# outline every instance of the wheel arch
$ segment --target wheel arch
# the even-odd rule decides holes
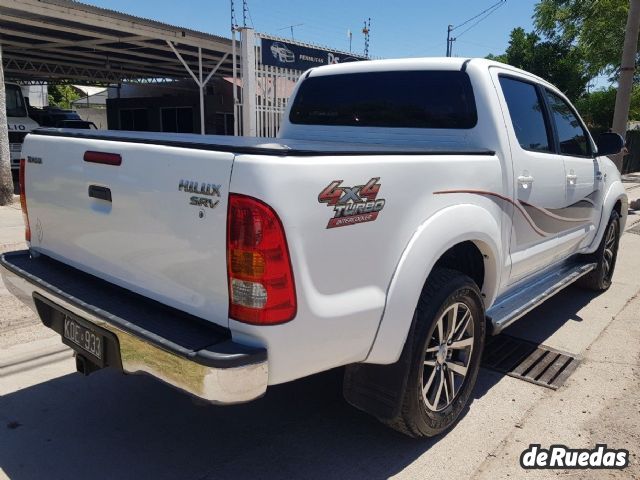
[[[445,208],[428,219],[416,229],[401,256],[389,285],[385,306],[372,346],[365,362],[387,364],[398,360],[410,329],[415,309],[428,276],[435,266],[442,266],[447,268],[460,269],[476,281],[481,278],[479,287],[486,305],[490,305],[495,298],[500,280],[500,267],[502,260],[501,230],[499,222],[486,210],[476,205],[464,204]],[[460,252],[472,259],[470,264],[455,258],[455,252]],[[478,267],[479,255],[482,262],[481,274]]]
[[[597,250],[606,229],[607,224],[612,211],[616,210],[620,216],[620,233],[624,232],[626,224],[628,212],[628,197],[625,188],[621,181],[616,181],[611,184],[604,197],[602,204],[602,208],[600,220],[597,233],[594,238],[590,247],[585,253],[591,253]]]

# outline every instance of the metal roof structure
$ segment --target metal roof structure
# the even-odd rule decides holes
[[[5,78],[27,83],[78,83],[100,85],[123,83],[153,83],[170,79],[191,78],[204,86],[214,73],[224,76],[232,75],[232,40],[221,37],[68,0],[0,0],[0,42],[2,46]]]

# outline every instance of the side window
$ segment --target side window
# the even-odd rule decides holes
[[[507,105],[517,139],[523,149],[536,151],[551,152],[549,136],[541,103],[535,85],[508,77],[500,76],[500,83]]]
[[[559,143],[560,153],[575,156],[591,156],[591,147],[588,135],[581,123],[569,105],[561,98],[555,94],[547,90],[546,94],[550,110],[556,127]]]

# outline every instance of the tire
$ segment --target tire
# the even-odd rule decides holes
[[[585,256],[585,260],[597,263],[596,268],[578,280],[578,285],[584,288],[600,292],[606,291],[610,286],[616,263],[620,236],[620,217],[617,211],[613,210],[611,214],[601,242],[597,250],[592,254]]]
[[[428,278],[415,311],[413,335],[408,338],[405,348],[409,347],[410,357],[408,378],[399,415],[385,423],[395,429],[412,437],[430,437],[440,434],[454,425],[467,406],[476,382],[485,341],[486,325],[483,302],[477,286],[468,276],[450,269],[435,269]],[[457,326],[452,334],[451,329],[454,312],[457,313],[456,322]],[[442,378],[450,380],[443,383]],[[456,344],[460,348],[451,348]]]

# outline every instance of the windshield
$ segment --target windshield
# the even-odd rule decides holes
[[[27,117],[25,105],[21,91],[19,86],[15,85],[6,85],[6,112],[8,117]]]

